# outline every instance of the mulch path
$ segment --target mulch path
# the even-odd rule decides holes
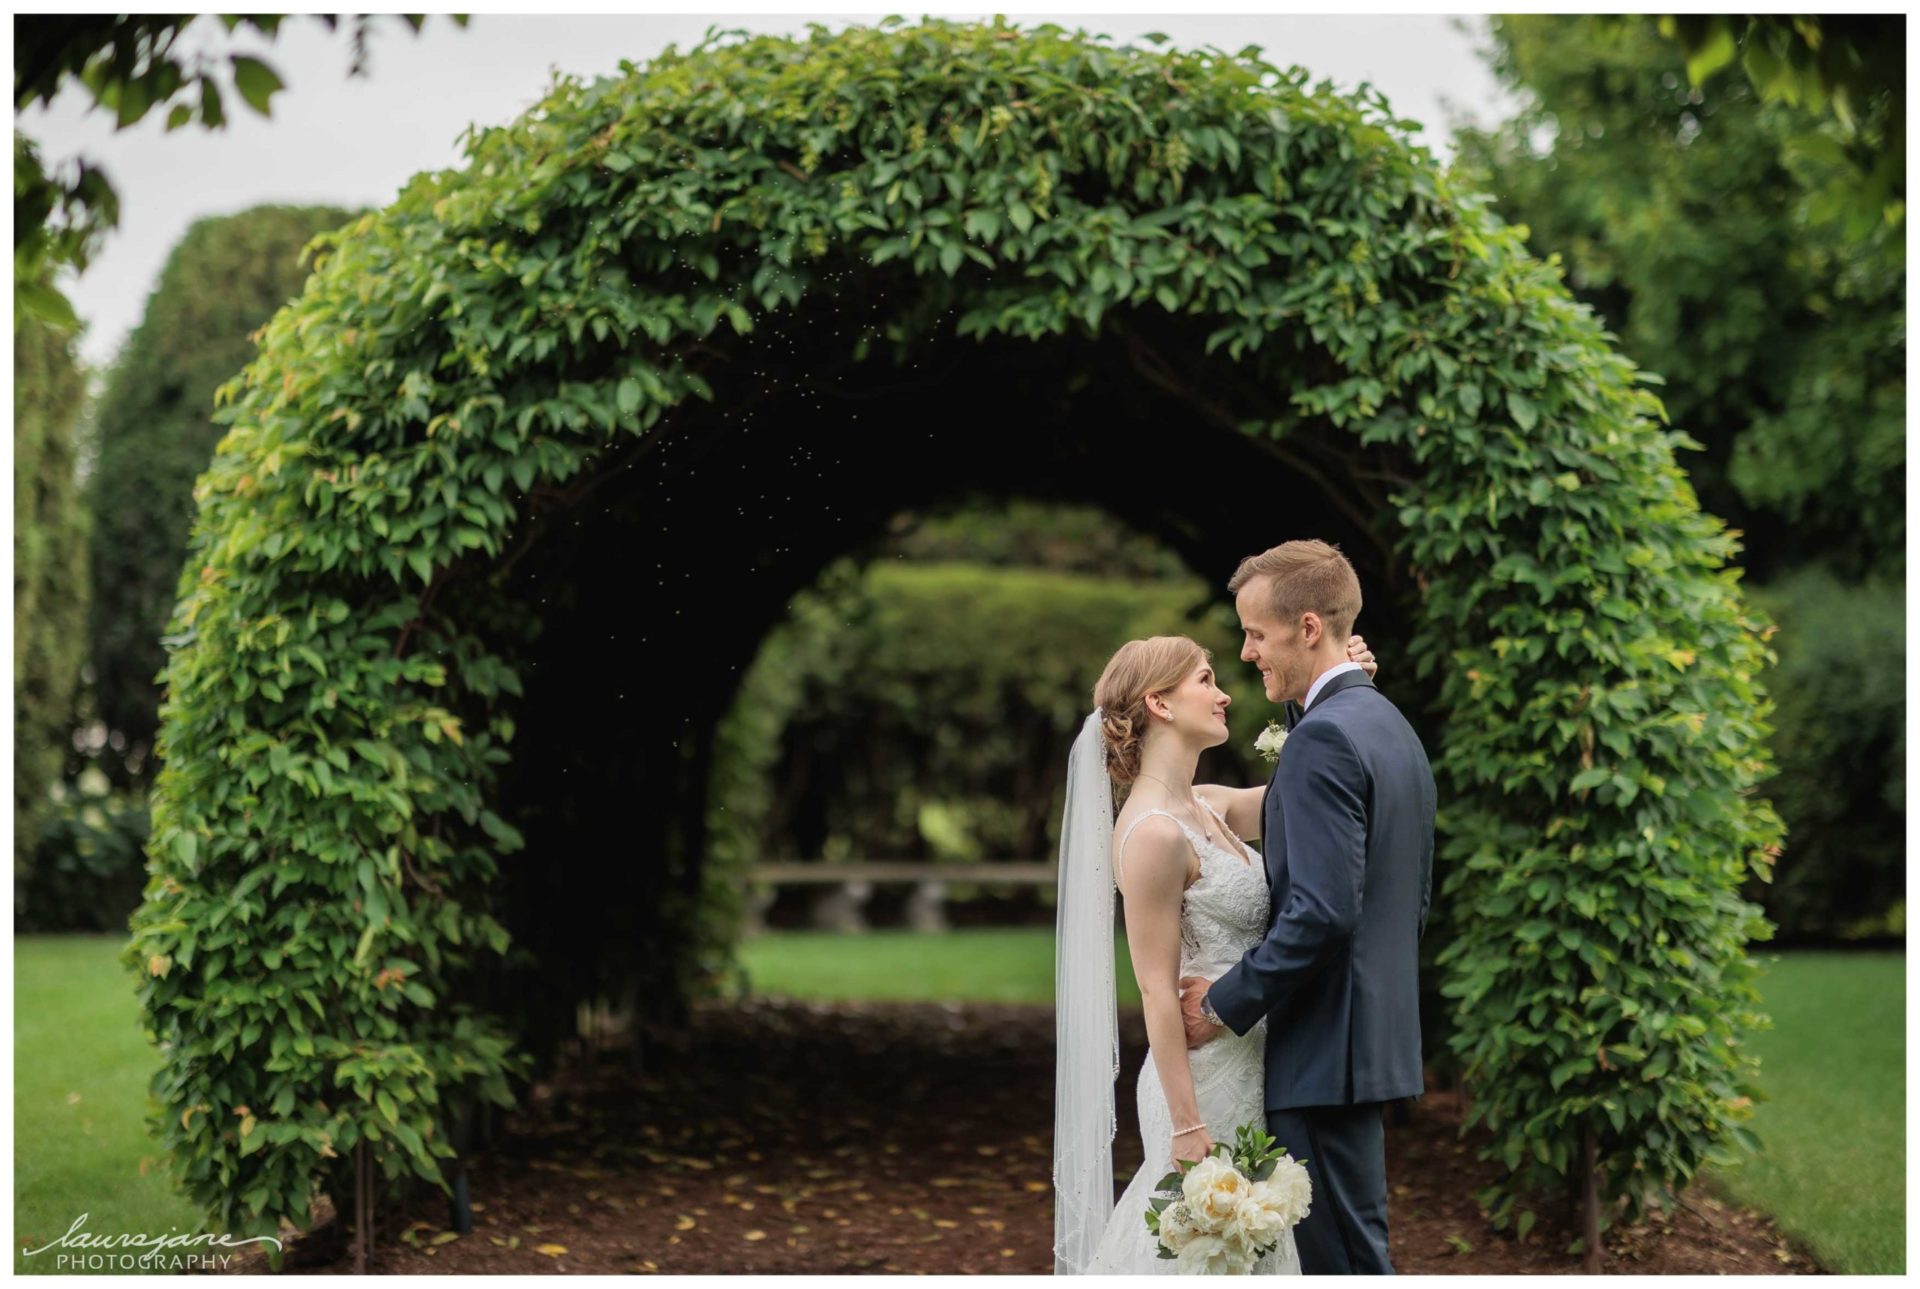
[[[700,1006],[692,1032],[648,1047],[641,1073],[617,1054],[581,1062],[540,1086],[469,1169],[476,1229],[456,1236],[438,1192],[378,1214],[373,1271],[385,1273],[1052,1273],[1051,1147],[1053,1018],[1049,1007],[972,1004],[820,1004],[756,1001]],[[1471,1196],[1495,1174],[1458,1136],[1460,1098],[1435,1090],[1411,1105],[1409,1122],[1387,1129],[1393,1262],[1402,1274],[1577,1273],[1571,1221],[1546,1214],[1524,1242],[1488,1229]],[[1766,1220],[1695,1189],[1671,1218],[1606,1232],[1606,1270],[1624,1273],[1805,1273],[1819,1270]],[[1146,1050],[1138,1015],[1124,1017],[1116,1171],[1124,1180],[1141,1162],[1130,1089]],[[311,1232],[288,1240],[287,1271],[334,1274],[352,1269],[340,1224],[324,1213]],[[265,1259],[247,1254],[230,1271],[263,1271]]]

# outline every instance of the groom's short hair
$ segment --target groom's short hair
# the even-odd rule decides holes
[[[1362,606],[1361,588],[1355,571],[1338,547],[1318,540],[1294,540],[1244,558],[1228,583],[1228,592],[1235,595],[1256,576],[1268,576],[1269,607],[1274,617],[1290,626],[1305,612],[1314,612],[1324,621],[1328,634],[1343,642],[1349,636]]]

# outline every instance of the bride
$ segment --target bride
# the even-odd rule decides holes
[[[1217,686],[1208,651],[1184,636],[1129,641],[1111,658],[1094,690],[1096,710],[1084,724],[1070,755],[1067,802],[1062,826],[1056,973],[1057,1061],[1054,1161],[1056,1274],[1168,1274],[1190,1269],[1181,1261],[1161,1259],[1144,1217],[1156,1183],[1181,1161],[1198,1161],[1242,1124],[1264,1125],[1264,1019],[1242,1037],[1228,1031],[1195,1051],[1187,1048],[1177,981],[1184,976],[1217,977],[1264,937],[1271,917],[1267,878],[1260,854],[1240,838],[1258,833],[1266,785],[1239,790],[1192,783],[1200,752],[1227,741],[1229,696]],[[1119,1076],[1113,942],[1113,898],[1116,884],[1123,896],[1126,933],[1151,1046],[1135,1091],[1145,1161],[1116,1205],[1113,1200],[1114,1080]],[[1253,1269],[1254,1275],[1301,1273],[1290,1231]],[[1349,640],[1348,656],[1375,670],[1363,639]],[[1112,785],[1132,785],[1117,821],[1112,810]]]

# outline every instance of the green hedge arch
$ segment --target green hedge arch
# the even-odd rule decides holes
[[[761,342],[839,346],[848,381],[896,382],[930,352],[1044,356],[1022,378],[1061,377],[1102,345],[1192,418],[1302,479],[1342,536],[1380,547],[1362,572],[1411,624],[1401,656],[1433,702],[1432,749],[1442,787],[1440,953],[1448,1041],[1511,1175],[1489,1200],[1497,1222],[1527,1222],[1524,1197],[1575,1178],[1589,1144],[1609,1192],[1637,1205],[1741,1141],[1754,1067],[1741,1042],[1757,1020],[1747,940],[1766,933],[1738,885],[1779,843],[1778,819],[1755,791],[1767,706],[1756,677],[1769,655],[1731,567],[1736,542],[1703,513],[1673,458],[1684,438],[1549,265],[1408,143],[1383,105],[1237,54],[1119,49],[1054,27],[888,23],[807,40],[711,38],[593,84],[561,83],[511,126],[473,134],[466,167],[418,177],[388,209],[316,240],[316,273],[224,391],[229,431],[200,484],[190,554],[180,579],[161,731],[148,895],[126,957],[165,1053],[153,1121],[189,1189],[230,1230],[301,1219],[314,1184],[341,1185],[341,1155],[365,1142],[389,1177],[440,1179],[446,1122],[469,1101],[510,1099],[538,1009],[489,1003],[489,974],[509,951],[499,895],[523,836],[494,793],[511,768],[580,753],[538,739],[512,757],[513,739],[553,718],[521,699],[543,623],[590,610],[606,588],[547,564],[537,596],[516,579],[542,549],[591,550],[569,510],[611,482],[659,470],[662,489],[633,488],[621,504],[643,546],[601,554],[648,598],[643,671],[687,693],[636,759],[652,784],[685,789],[697,814],[725,666],[752,644],[696,640],[667,576],[714,551],[791,551],[793,533],[762,514],[675,528],[672,486],[748,468],[728,418]],[[700,938],[700,835],[669,822],[619,893],[652,918],[644,944],[610,947],[674,992],[688,987]],[[826,537],[722,607],[772,603],[825,562]],[[1236,554],[1273,531],[1260,515],[1221,510]],[[796,471],[814,466],[805,443],[760,444]],[[990,461],[990,477],[1017,487],[1031,456]],[[801,487],[843,489],[845,461]]]

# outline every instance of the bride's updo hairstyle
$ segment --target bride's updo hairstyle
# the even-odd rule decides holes
[[[1145,702],[1146,695],[1174,689],[1210,659],[1210,653],[1190,638],[1174,635],[1128,641],[1109,660],[1094,689],[1094,703],[1101,711],[1108,772],[1115,784],[1131,785],[1140,768],[1143,742],[1151,720]]]

